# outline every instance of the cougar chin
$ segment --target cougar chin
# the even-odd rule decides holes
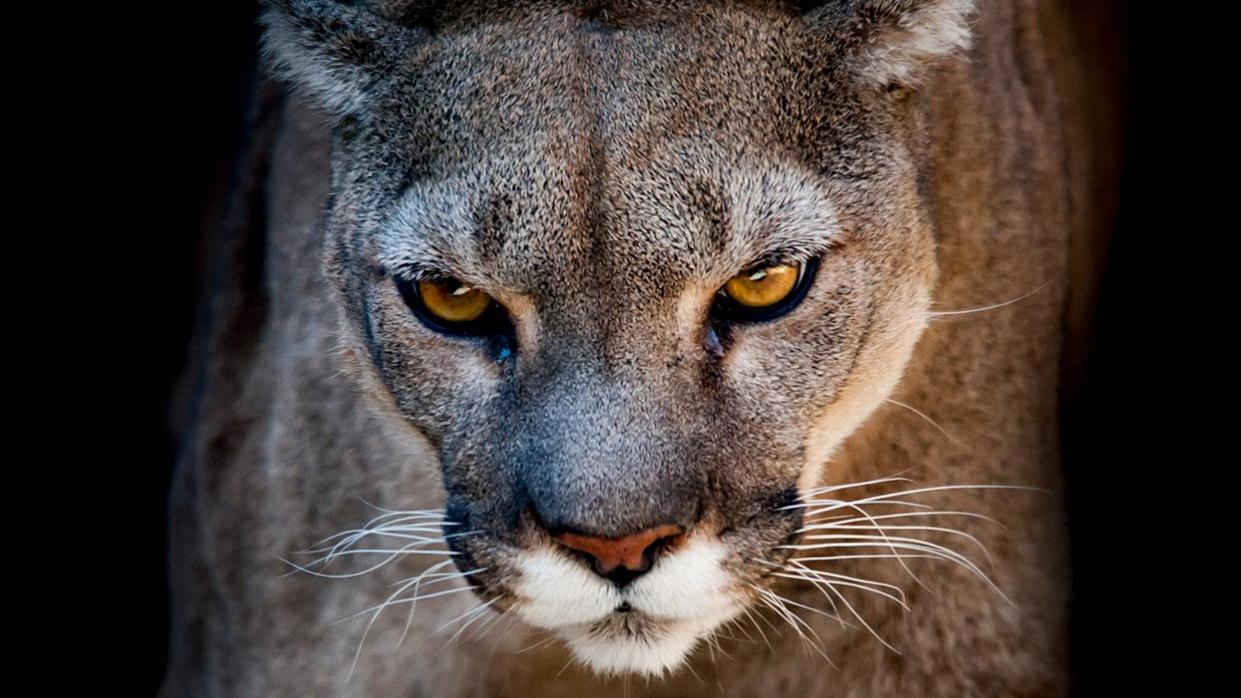
[[[577,661],[603,675],[634,673],[657,676],[680,666],[700,642],[743,611],[745,604],[732,575],[722,567],[728,548],[718,540],[696,535],[680,550],[661,558],[648,573],[623,588],[604,582],[563,552],[551,547],[518,556],[519,579],[515,594],[523,600],[514,607],[519,616],[533,626],[549,630],[568,647]]]

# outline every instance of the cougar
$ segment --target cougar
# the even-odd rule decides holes
[[[1056,421],[1064,327],[1078,279],[1069,251],[1094,233],[1074,118],[1059,97],[1080,76],[1060,53],[1068,25],[1059,9],[1031,1],[975,5],[971,0],[373,2],[278,0],[263,6],[263,80],[206,298],[190,430],[181,450],[171,503],[174,621],[165,695],[571,696],[1052,695],[1066,691],[1068,574]]]

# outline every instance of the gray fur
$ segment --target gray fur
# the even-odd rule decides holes
[[[243,444],[191,450],[181,474],[183,496],[199,497],[197,520],[184,522],[213,577],[200,610],[199,661],[175,663],[168,692],[195,685],[229,693],[534,694],[612,689],[576,669],[559,685],[540,668],[566,656],[556,648],[523,657],[502,636],[447,649],[421,624],[407,641],[404,660],[365,654],[357,676],[345,679],[354,636],[322,622],[382,600],[377,584],[330,592],[306,580],[276,582],[256,550],[283,554],[350,524],[352,492],[391,506],[446,506],[450,517],[480,534],[453,540],[461,569],[487,568],[472,581],[480,598],[510,605],[516,555],[547,538],[541,525],[613,537],[670,521],[720,536],[731,549],[727,569],[743,582],[774,583],[757,559],[781,560],[801,512],[781,508],[812,484],[829,456],[833,483],[939,456],[965,465],[944,467],[967,480],[1047,485],[1055,466],[1034,426],[984,434],[966,409],[940,417],[968,437],[999,440],[987,454],[963,454],[910,427],[878,407],[898,384],[933,406],[952,385],[925,380],[974,368],[933,363],[951,329],[918,346],[941,273],[950,275],[941,303],[963,302],[981,263],[950,247],[975,238],[985,254],[1009,254],[971,209],[952,216],[960,179],[937,182],[931,163],[943,161],[945,107],[908,86],[964,79],[960,63],[938,62],[962,47],[960,31],[972,3],[946,0],[827,3],[804,9],[777,2],[454,3],[448,6],[387,2],[368,7],[290,0],[271,4],[265,17],[272,63],[327,115],[292,104],[275,160],[268,333],[232,418],[218,406],[204,429]],[[933,575],[951,608],[986,617],[977,637],[952,614],[918,610],[909,662],[824,627],[843,673],[805,659],[763,660],[764,647],[733,646],[745,659],[709,669],[731,694],[798,695],[832,685],[843,693],[960,694],[977,688],[972,660],[1004,689],[1059,686],[1060,658],[1007,646],[1002,634],[1032,628],[1039,648],[1062,632],[1062,585],[1028,577],[1038,559],[1059,570],[1055,505],[1022,505],[1048,519],[1028,540],[999,541],[1007,578],[1040,617],[1007,618],[973,581],[951,572]],[[519,336],[514,355],[498,359],[479,341],[441,335],[418,322],[395,290],[393,276],[446,273],[483,288],[509,307]],[[805,260],[822,257],[809,297],[783,319],[728,328],[720,349],[709,340],[708,305],[724,280],[762,259]],[[983,353],[994,331],[995,364],[978,359],[984,377],[952,379],[971,391],[1015,370],[1023,386],[1011,403],[1044,410],[1028,419],[1047,419],[1048,351],[1029,366],[1019,360],[1041,333],[985,326],[964,345]],[[1006,283],[975,284],[970,292],[1016,295],[1063,267],[1063,235],[1024,217],[995,235],[1025,236],[1040,254],[991,267]],[[1031,328],[1057,317],[1059,285],[1037,302]],[[1001,643],[987,658],[941,653],[936,632],[958,653],[976,643]],[[496,683],[490,663],[525,674],[529,684]],[[993,469],[1016,448],[1024,464],[1008,475]],[[330,182],[325,177],[323,122],[332,124]],[[1007,183],[981,210],[990,211],[1022,188]],[[224,513],[241,497],[259,499],[236,521]],[[680,674],[655,692],[699,691]],[[1050,143],[1038,118],[1019,128]],[[1060,211],[1037,194],[1031,207]]]

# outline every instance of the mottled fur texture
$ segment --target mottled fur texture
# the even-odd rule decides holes
[[[1063,30],[1063,17],[1043,4],[920,0],[825,2],[670,2],[342,3],[280,0],[265,11],[267,64],[295,90],[285,99],[271,81],[260,91],[230,218],[221,226],[191,423],[173,493],[174,639],[166,695],[596,696],[1055,695],[1066,689],[1066,565],[1055,420],[1073,205],[1084,204],[1069,164],[1047,37]],[[840,587],[843,599],[787,575],[815,489],[899,474],[921,487],[1007,484],[1042,490],[946,490],[915,501],[994,518],[953,523],[991,551],[987,572],[1003,596],[964,566],[935,559],[838,559],[819,569],[888,585],[909,607],[863,589]],[[337,580],[294,571],[281,559],[375,515],[362,500],[397,510],[444,510],[453,564],[445,554],[402,555],[369,573]],[[485,289],[508,307],[519,339],[512,354],[428,329],[409,312],[392,278],[448,273]],[[806,300],[772,322],[718,326],[707,315],[716,288],[757,261],[821,259]],[[689,527],[690,535],[626,591],[616,590],[548,539],[547,527],[614,537],[669,521]],[[437,589],[464,591],[421,600],[411,621],[399,606],[359,621],[332,623],[389,599],[394,581],[456,566]],[[954,534],[926,530],[923,539],[966,552]],[[775,592],[797,620],[765,607]],[[448,641],[461,617],[478,625]],[[884,492],[873,486],[849,492],[849,500]]]

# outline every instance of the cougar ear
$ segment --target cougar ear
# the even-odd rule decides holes
[[[801,2],[801,8],[808,23],[830,31],[847,52],[845,60],[860,78],[881,87],[909,86],[917,83],[927,64],[937,58],[967,49],[972,41],[968,20],[974,9],[975,0],[839,0],[834,2]]]
[[[425,32],[400,24],[364,7],[331,0],[265,0],[261,21],[264,26],[263,53],[276,72],[336,116],[357,114],[375,94],[410,49],[424,37]]]

